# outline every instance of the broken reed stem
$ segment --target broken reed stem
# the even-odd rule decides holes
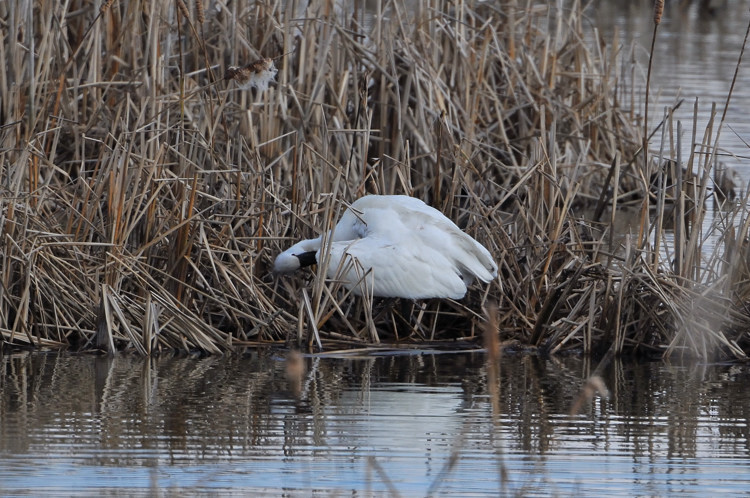
[[[648,183],[649,173],[649,156],[648,152],[649,144],[649,124],[650,86],[656,37],[659,24],[660,24],[664,6],[664,0],[655,0],[654,11],[654,25],[649,53],[648,67],[646,80],[645,93],[644,112],[642,152],[643,159],[642,164],[641,175],[645,182],[643,186],[645,209],[648,210],[649,187]],[[639,248],[644,248],[648,238],[638,239]]]
[[[654,237],[652,259],[653,271],[657,273],[660,263],[660,251],[664,218],[665,203],[666,197],[666,176],[664,171],[668,164],[663,160],[666,131],[667,127],[662,125],[661,130],[660,148],[658,157],[657,172],[657,186],[658,192],[657,197],[656,218],[654,225]],[[665,107],[663,122],[671,119],[671,111]]]
[[[686,232],[684,211],[685,213],[685,204],[682,162],[682,124],[678,119],[676,136],[677,144],[676,149],[675,178],[674,203],[675,201],[674,220],[675,258],[674,269],[676,275],[683,277],[684,275],[685,261],[684,257]]]

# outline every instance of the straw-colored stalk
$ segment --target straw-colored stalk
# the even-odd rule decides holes
[[[258,344],[297,344],[308,349],[441,340],[477,342],[491,302],[498,304],[496,326],[502,340],[515,340],[554,354],[568,350],[627,353],[742,356],[748,342],[738,331],[750,321],[742,300],[746,295],[746,213],[739,207],[721,223],[734,227],[711,254],[703,245],[704,200],[710,195],[708,167],[691,156],[675,202],[667,197],[657,200],[657,219],[650,207],[647,168],[648,141],[661,125],[666,160],[678,164],[672,120],[650,129],[635,124],[623,96],[643,82],[620,79],[620,47],[588,46],[580,2],[562,16],[553,4],[531,10],[516,8],[501,16],[491,3],[418,2],[409,9],[400,1],[380,3],[377,11],[318,0],[295,12],[295,2],[230,3],[217,12],[196,1],[193,15],[185,2],[105,2],[94,15],[71,11],[73,4],[24,0],[0,5],[7,24],[0,47],[0,166],[4,180],[0,197],[0,335],[9,344],[157,354],[172,349],[218,353]],[[283,279],[271,274],[273,257],[296,240],[327,233],[348,203],[366,193],[415,195],[439,209],[494,253],[502,276],[487,286],[475,285],[463,301],[439,300],[392,306],[372,296],[352,297],[336,278],[326,279],[326,263]],[[239,89],[235,80],[219,81],[215,74],[270,59],[278,70],[270,88]],[[624,209],[638,206],[638,243],[622,239],[615,229]],[[665,227],[676,203],[677,238]],[[719,134],[709,127],[702,140],[709,145]],[[596,206],[594,220],[584,221],[580,214]],[[655,238],[667,256],[643,242]],[[670,266],[676,252],[679,272]]]

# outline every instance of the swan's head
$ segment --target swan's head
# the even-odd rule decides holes
[[[286,251],[279,254],[276,258],[274,264],[274,273],[286,273],[295,271],[301,267],[299,259],[295,255]]]
[[[302,267],[310,266],[317,263],[316,251],[311,251],[297,250],[293,247],[279,254],[276,258],[274,264],[274,272],[279,273],[287,273],[295,271]]]

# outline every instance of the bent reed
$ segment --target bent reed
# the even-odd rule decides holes
[[[38,2],[1,2],[4,27],[0,70],[1,158],[0,331],[4,345],[134,352],[144,355],[173,350],[221,353],[259,344],[293,344],[312,348],[367,347],[380,343],[481,342],[482,325],[492,312],[504,347],[537,348],[547,353],[691,355],[706,358],[744,358],[749,348],[750,254],[746,200],[717,209],[707,234],[707,205],[713,200],[714,142],[718,132],[711,123],[687,159],[679,156],[677,124],[669,117],[646,125],[652,150],[643,155],[642,110],[629,103],[639,99],[645,82],[628,80],[638,72],[619,43],[591,42],[580,1],[565,2],[565,8],[512,1],[383,0],[359,9],[332,0],[187,3],[183,2],[103,1]],[[500,279],[471,289],[465,299],[406,302],[400,307],[365,297],[355,299],[318,269],[287,278],[272,275],[273,258],[297,239],[316,237],[332,226],[349,203],[367,193],[411,195],[436,208],[491,251],[500,267]],[[279,69],[271,88],[242,89],[222,76],[228,67],[242,67],[267,58]],[[632,232],[618,228],[626,208],[631,210]]]

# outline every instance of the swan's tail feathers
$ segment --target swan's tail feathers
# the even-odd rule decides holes
[[[487,284],[496,278],[497,278],[497,266],[491,258],[483,254],[475,254],[476,258],[468,258],[458,263],[463,279],[469,284],[476,278]]]
[[[498,267],[489,251],[481,244],[466,234],[461,233],[461,239],[457,247],[452,254],[456,265],[461,273],[462,279],[469,285],[476,278],[487,284],[498,277]]]

